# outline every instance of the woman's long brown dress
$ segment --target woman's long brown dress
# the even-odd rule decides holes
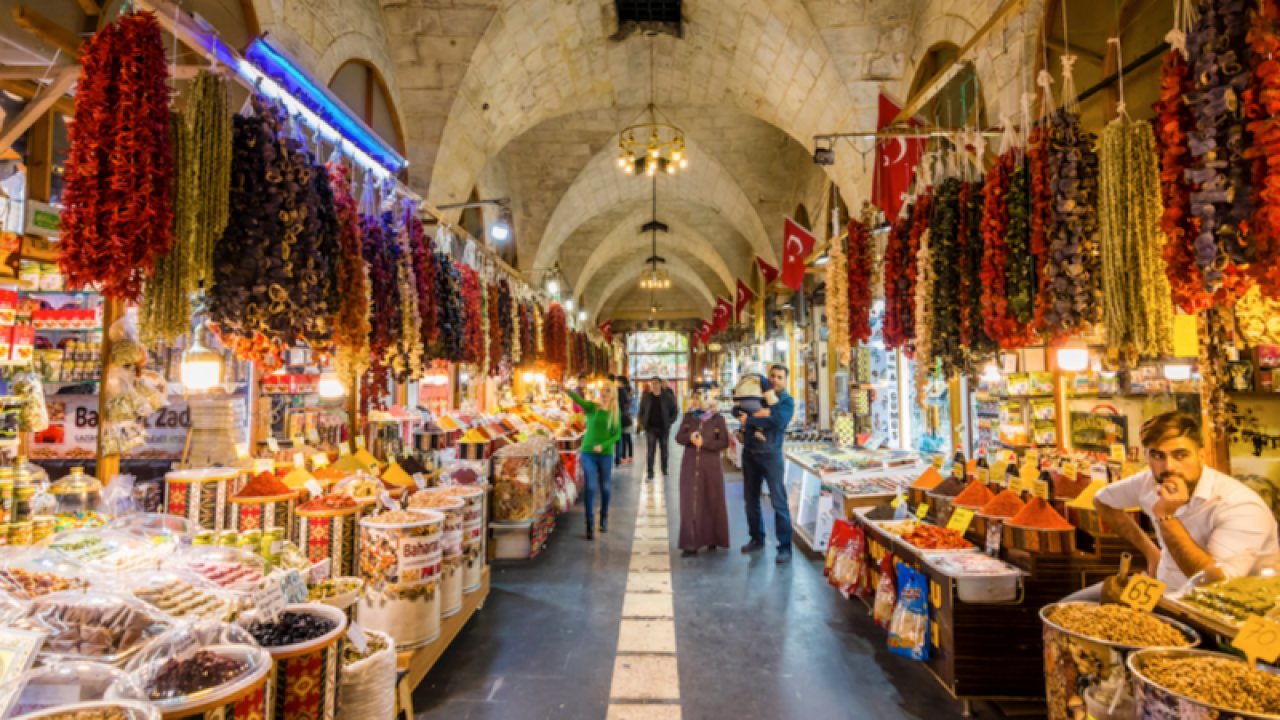
[[[721,453],[729,444],[729,432],[724,417],[719,414],[702,415],[694,410],[685,414],[676,436],[676,442],[685,447],[681,464],[680,487],[680,532],[678,545],[681,550],[695,550],[708,547],[729,547],[729,538],[724,479],[721,463]],[[701,449],[694,446],[689,437],[695,432],[700,432],[703,442]]]

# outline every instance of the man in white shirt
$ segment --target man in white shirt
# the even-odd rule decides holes
[[[1142,427],[1141,437],[1150,468],[1100,490],[1093,501],[1103,523],[1145,555],[1148,571],[1174,591],[1183,586],[1192,575],[1217,565],[1236,575],[1248,575],[1258,555],[1280,552],[1276,520],[1267,505],[1255,492],[1233,478],[1204,465],[1202,437],[1197,419],[1184,413],[1172,412],[1151,417]],[[1138,506],[1148,515],[1157,531],[1158,544],[1151,539],[1125,511]]]

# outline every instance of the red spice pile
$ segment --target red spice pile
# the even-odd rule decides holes
[[[252,477],[236,494],[236,498],[251,498],[270,497],[291,494],[292,490],[272,473],[262,472]]]
[[[1030,500],[1024,508],[1007,523],[1011,525],[1024,528],[1050,530],[1069,530],[1075,528],[1042,498],[1037,497]]]

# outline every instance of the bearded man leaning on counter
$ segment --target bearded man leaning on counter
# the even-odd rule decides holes
[[[1099,490],[1093,501],[1102,523],[1144,555],[1149,573],[1166,584],[1169,590],[1179,590],[1194,574],[1219,565],[1233,575],[1248,575],[1257,556],[1280,552],[1276,519],[1260,496],[1241,482],[1204,464],[1204,450],[1199,420],[1183,412],[1170,412],[1151,417],[1141,428],[1141,441],[1150,466],[1146,470]],[[1096,600],[1117,597],[1121,589],[1116,577],[1072,595],[1068,600]],[[1148,536],[1125,510],[1139,506],[1155,526],[1158,543]]]

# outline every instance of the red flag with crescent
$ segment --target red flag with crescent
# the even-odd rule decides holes
[[[917,166],[924,154],[927,140],[923,138],[885,138],[877,142],[875,154],[876,163],[873,184],[874,188],[873,201],[884,213],[886,218],[891,222],[897,218],[904,201],[904,196],[908,191]],[[882,130],[891,123],[901,110],[900,106],[882,92],[879,97],[879,105],[877,129]],[[913,117],[906,122],[911,126],[919,126]]]
[[[755,297],[755,293],[749,288],[743,280],[739,278],[737,281],[737,293],[735,307],[735,321],[740,321],[742,311],[751,301]]]
[[[756,263],[765,281],[766,288],[776,280],[780,273],[779,269],[766,262],[763,258],[756,256]]]
[[[816,243],[816,237],[807,230],[790,218],[786,218],[784,226],[783,251],[784,255],[781,277],[783,284],[792,289],[798,291],[802,288],[807,258],[812,253]]]
[[[728,300],[723,298],[717,297],[717,303],[714,310],[713,317],[713,331],[717,333],[722,332],[728,328],[733,312],[733,304]]]
[[[708,344],[713,328],[711,321],[703,320],[701,323],[698,334],[703,345]]]
[[[608,344],[612,344],[613,340],[612,327],[612,320],[611,320],[599,325],[599,329]]]

